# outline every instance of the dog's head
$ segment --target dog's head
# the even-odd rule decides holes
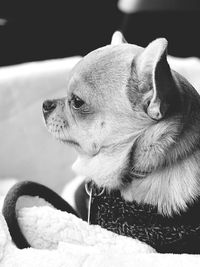
[[[179,122],[169,119],[173,117],[179,118],[177,115],[179,111],[181,101],[174,78],[166,59],[167,41],[163,39],[157,39],[148,45],[145,49],[137,46],[126,43],[121,33],[117,32],[113,36],[111,45],[95,50],[84,57],[73,69],[66,90],[66,97],[54,100],[48,100],[43,103],[43,111],[46,125],[50,133],[64,143],[73,145],[80,154],[74,166],[77,171],[86,176],[93,179],[101,186],[110,188],[123,186],[122,178],[129,169],[143,172],[147,172],[158,166],[157,157],[162,161],[162,157],[152,154],[158,141],[167,139],[167,145],[172,143],[179,130]],[[145,142],[146,158],[139,163],[141,152],[137,147]],[[170,127],[171,123],[177,127]],[[170,138],[166,134],[170,132]],[[168,119],[168,124],[164,123]]]

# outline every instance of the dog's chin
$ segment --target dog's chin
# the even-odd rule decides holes
[[[46,122],[46,126],[47,128],[49,133],[52,134],[53,137],[57,140],[64,144],[66,144],[74,147],[78,149],[82,148],[81,147],[79,143],[75,140],[71,138],[66,136],[63,131],[57,129],[53,129],[47,125],[49,124],[47,123]]]

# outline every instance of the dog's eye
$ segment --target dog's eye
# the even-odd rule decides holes
[[[75,95],[72,95],[71,102],[71,106],[75,109],[80,109],[85,103],[82,99]]]

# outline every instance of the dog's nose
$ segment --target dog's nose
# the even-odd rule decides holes
[[[53,111],[56,107],[56,101],[54,100],[46,100],[45,102],[44,100],[43,107],[43,112],[45,113],[49,113]]]

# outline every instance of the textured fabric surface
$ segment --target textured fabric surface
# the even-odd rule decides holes
[[[18,210],[18,217],[21,228],[26,232],[26,237],[32,246],[32,248],[24,249],[18,249],[11,241],[10,235],[5,220],[0,213],[0,267],[51,267],[53,266],[58,267],[113,267],[111,266],[120,267],[147,267],[151,266],[158,267],[189,267],[200,267],[200,256],[183,254],[181,255],[170,254],[150,253],[155,251],[149,246],[137,240],[113,233],[102,228],[97,225],[90,225],[73,215],[67,212],[63,212],[47,206],[38,207],[34,206],[22,208]]]
[[[163,216],[157,212],[157,208],[150,205],[144,205],[133,202],[126,202],[121,196],[119,191],[114,191],[110,193],[105,191],[104,193],[99,195],[99,189],[94,186],[93,188],[91,208],[91,224],[97,224],[106,229],[114,232],[118,234],[138,239],[150,245],[158,251],[166,253],[170,252],[175,253],[200,253],[200,205],[199,201],[195,202],[192,206],[190,206],[186,212],[174,216],[170,218]]]

